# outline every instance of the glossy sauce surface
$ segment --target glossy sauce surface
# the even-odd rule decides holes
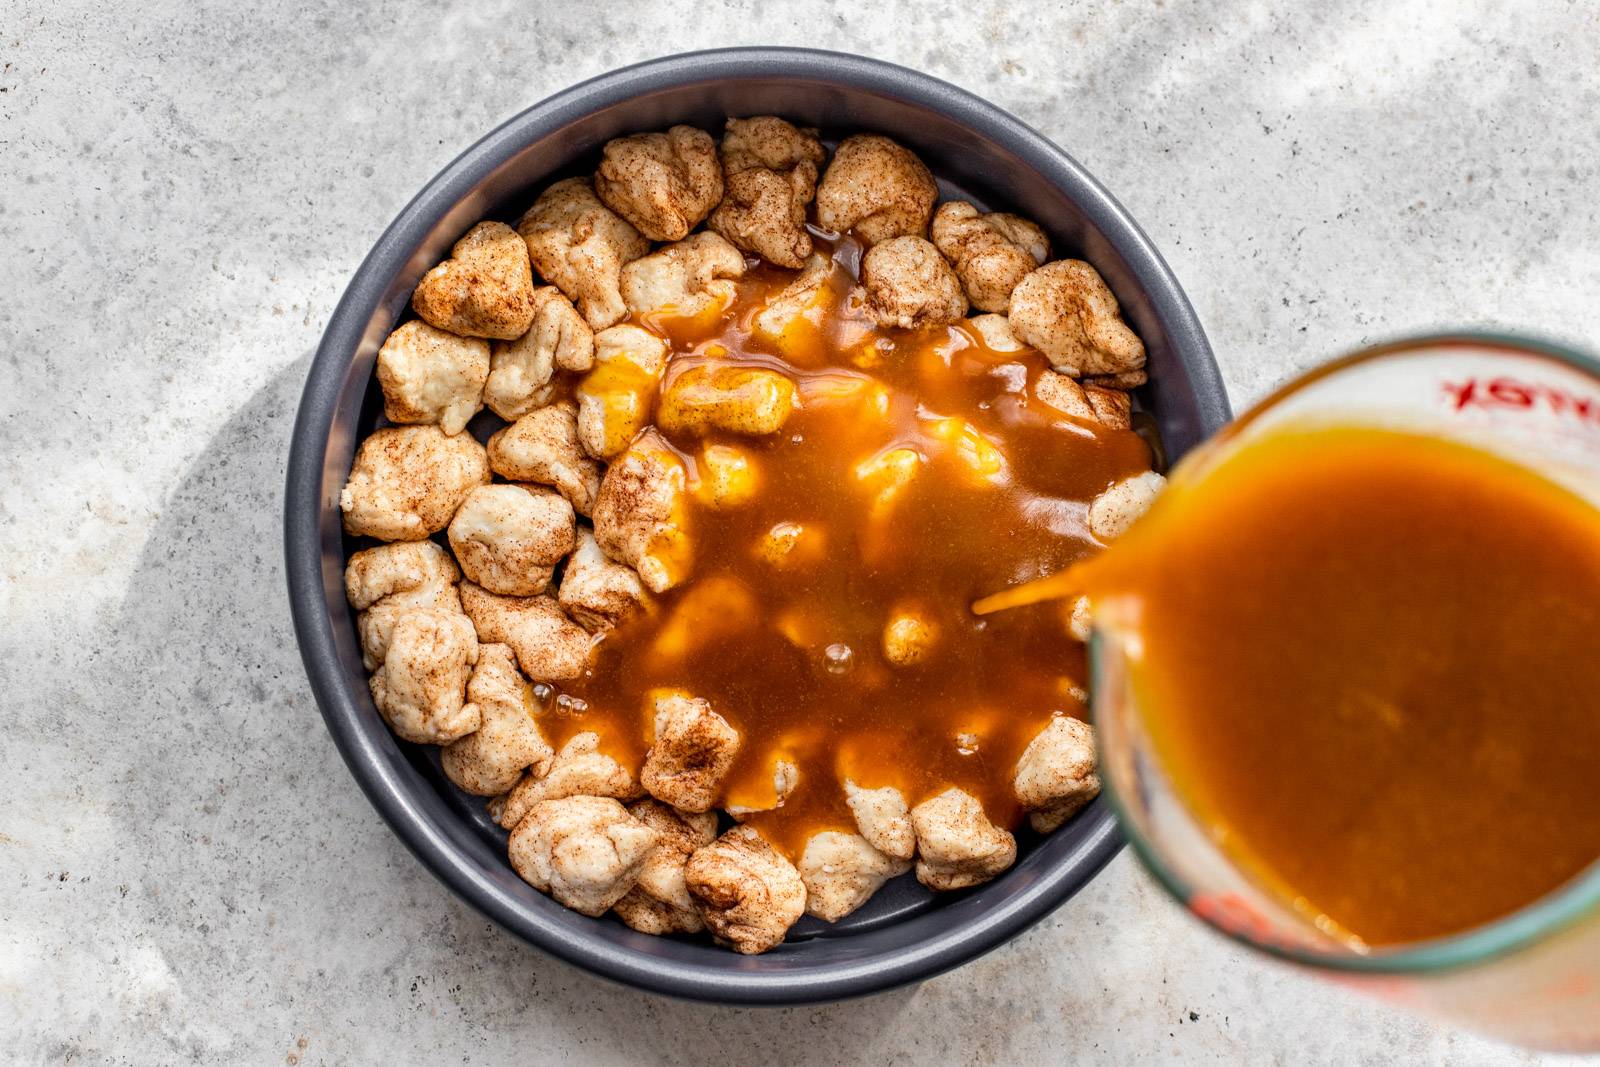
[[[1288,902],[1369,945],[1386,945],[1452,934],[1494,920],[1550,892],[1600,857],[1600,511],[1535,474],[1465,446],[1385,430],[1275,431],[1192,481],[1180,477],[1124,540],[1075,575],[1101,612],[1134,635],[1142,651],[1129,669],[1144,721],[1164,767],[1215,840]]]
[[[1085,651],[1068,634],[1060,606],[1044,605],[981,621],[967,611],[973,596],[1059,569],[1101,549],[1084,525],[1088,501],[1115,481],[1150,467],[1150,450],[1139,435],[1071,420],[1032,398],[1032,382],[1048,365],[1037,352],[994,353],[966,326],[877,331],[849,298],[860,249],[848,238],[836,246],[834,271],[803,324],[775,344],[753,327],[756,314],[797,272],[758,265],[745,276],[730,307],[698,321],[647,317],[640,324],[671,337],[674,352],[663,385],[699,364],[776,368],[795,382],[798,404],[781,433],[766,438],[665,434],[697,484],[707,444],[734,446],[749,455],[757,475],[756,494],[743,506],[717,511],[691,493],[687,526],[694,557],[689,579],[601,641],[591,675],[569,685],[544,721],[556,744],[581,730],[597,730],[606,749],[637,768],[650,742],[649,691],[670,686],[704,698],[742,734],[742,748],[719,806],[771,807],[776,761],[792,761],[799,783],[782,807],[749,819],[779,847],[796,856],[814,831],[853,828],[841,785],[846,777],[865,787],[898,786],[912,805],[954,784],[974,794],[1001,826],[1018,822],[1010,783],[1016,758],[1052,714],[1084,715]],[[931,619],[936,636],[929,656],[913,666],[891,666],[881,648],[884,626],[902,608]],[[857,470],[898,448],[916,453],[916,476],[888,501]],[[777,561],[762,545],[789,543]]]

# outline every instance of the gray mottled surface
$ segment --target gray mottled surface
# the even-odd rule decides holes
[[[911,64],[982,93],[1030,121],[1082,159],[1141,219],[1192,294],[1238,403],[1322,357],[1388,334],[1434,324],[1499,323],[1597,337],[1600,28],[1592,4],[1327,0],[1316,4],[913,2],[429,3],[400,0],[307,7],[158,0],[8,1],[0,15],[0,617],[0,768],[0,1062],[176,1062],[892,1063],[1065,1061],[1516,1062],[1520,1055],[1405,1018],[1232,949],[1176,912],[1126,856],[1046,923],[1001,952],[922,987],[843,1006],[770,1013],[681,1005],[605,986],[528,950],[449,897],[383,827],[338,762],[303,679],[282,593],[278,512],[284,447],[308,354],[349,272],[402,202],[460,148],[498,120],[570,82],[638,58],[711,44],[786,42],[852,49]]]

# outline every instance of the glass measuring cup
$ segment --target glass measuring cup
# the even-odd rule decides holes
[[[1129,675],[1126,640],[1112,612],[1096,616],[1090,644],[1094,712],[1107,791],[1137,852],[1165,888],[1190,910],[1232,939],[1413,1010],[1515,1043],[1552,1049],[1600,1051],[1600,862],[1548,895],[1501,919],[1460,935],[1378,949],[1352,944],[1266,889],[1214,843],[1175,789],[1147,732]],[[1600,361],[1557,346],[1504,336],[1467,334],[1419,338],[1383,346],[1336,361],[1285,386],[1187,457],[1172,474],[1173,483],[1199,478],[1246,443],[1283,428],[1352,427],[1398,430],[1461,442],[1532,469],[1600,508]]]

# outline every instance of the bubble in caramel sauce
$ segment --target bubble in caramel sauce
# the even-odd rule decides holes
[[[589,706],[586,700],[568,693],[563,693],[555,698],[556,714],[567,716],[580,716],[587,712]]]
[[[1150,449],[1137,434],[1074,421],[1033,400],[1029,385],[1049,365],[1037,352],[994,352],[965,324],[914,331],[876,329],[851,297],[861,248],[848,236],[833,245],[834,271],[797,317],[773,330],[756,322],[797,273],[754,263],[720,317],[681,321],[653,312],[647,325],[669,337],[673,351],[660,389],[700,367],[775,372],[794,383],[791,409],[781,431],[761,436],[728,432],[729,419],[686,419],[661,434],[690,472],[685,524],[694,559],[687,577],[645,612],[600,638],[589,675],[563,685],[555,710],[540,721],[553,744],[592,729],[606,752],[638,768],[651,737],[650,691],[670,687],[704,699],[741,734],[742,745],[721,800],[758,810],[740,815],[792,857],[821,829],[855,830],[842,787],[847,777],[863,788],[898,787],[911,805],[956,785],[978,797],[991,820],[1015,828],[1020,819],[1010,786],[1016,759],[1053,714],[1084,715],[1085,654],[1054,605],[1039,605],[980,620],[967,609],[974,597],[1058,570],[1103,548],[1086,529],[1087,502],[1115,482],[1151,467]]]
[[[850,646],[842,643],[832,643],[824,651],[824,657],[825,667],[829,674],[842,675],[848,673],[854,665],[854,653]]]

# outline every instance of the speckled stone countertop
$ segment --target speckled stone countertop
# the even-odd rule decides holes
[[[1376,339],[1435,325],[1502,324],[1599,342],[1600,28],[1594,4],[1327,0],[1319,4],[720,0],[560,5],[525,0],[439,5],[413,0],[310,6],[163,0],[11,0],[0,17],[0,678],[0,1061],[7,1063],[644,1063],[1521,1062],[1532,1058],[1413,1020],[1235,949],[1176,911],[1127,854],[1047,921],[1003,950],[923,986],[841,1006],[757,1012],[675,1003],[615,988],[534,953],[452,898],[388,833],[346,772],[320,722],[290,631],[280,560],[280,486],[289,429],[310,351],[349,274],[405,200],[464,145],[511,113],[581,78],[655,54],[730,43],[792,43],[859,51],[920,68],[987,96],[1042,130],[1085,163],[1130,208],[1171,262],[1208,329],[1237,406],[1318,359]]]

